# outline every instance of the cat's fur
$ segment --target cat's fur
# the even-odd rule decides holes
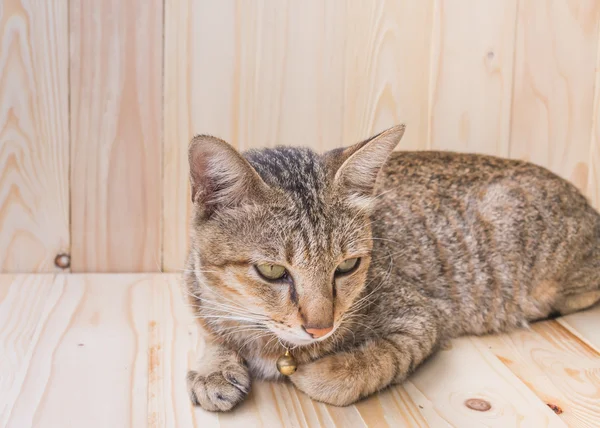
[[[292,348],[300,369],[289,379],[312,398],[336,405],[348,405],[389,385],[400,382],[447,339],[461,335],[493,333],[520,327],[556,312],[564,314],[590,306],[600,299],[600,216],[574,186],[545,169],[529,163],[486,156],[443,152],[392,152],[405,130],[401,125],[361,143],[320,156],[307,149],[278,148],[239,154],[223,141],[207,136],[197,136],[189,147],[194,215],[185,284],[194,312],[207,335],[207,348],[195,371],[187,374],[191,399],[207,410],[229,410],[248,394],[251,377],[280,379],[275,363],[284,350],[282,343]],[[263,262],[285,265],[294,280],[273,284],[260,279],[252,265]],[[361,256],[359,268],[348,276],[334,277],[335,268],[345,258]],[[336,328],[328,338],[314,342],[301,326],[325,327],[333,322]]]

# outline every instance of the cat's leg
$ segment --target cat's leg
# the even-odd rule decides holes
[[[556,304],[556,308],[560,313],[562,315],[566,315],[591,307],[600,301],[600,290],[595,291],[590,291],[582,293],[566,296],[560,299]]]
[[[396,331],[371,340],[356,348],[330,355],[307,364],[301,364],[296,373],[291,376],[291,381],[301,390],[315,400],[338,406],[346,406],[392,384],[399,383],[426,358],[430,355],[439,343],[439,331],[433,318],[421,310],[404,314],[403,320],[391,320],[390,324],[396,324]]]
[[[199,405],[205,410],[214,411],[227,411],[245,399],[250,389],[251,381],[248,370],[242,358],[233,351],[217,343],[208,341],[204,354],[198,362],[196,370],[189,371],[187,377],[188,392],[193,403]]]

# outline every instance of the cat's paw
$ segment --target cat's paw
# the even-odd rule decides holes
[[[299,365],[298,370],[289,378],[294,385],[313,399],[318,401],[337,406],[347,406],[357,401],[361,398],[361,386],[360,372],[351,364],[340,355],[332,355],[307,364]]]
[[[188,392],[193,403],[209,411],[228,411],[244,400],[250,390],[251,382],[248,370],[240,364],[230,363],[219,370],[205,375],[198,374],[196,371],[189,371],[187,377]]]

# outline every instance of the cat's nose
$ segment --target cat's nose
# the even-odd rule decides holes
[[[313,338],[320,338],[326,335],[332,331],[333,329],[333,325],[328,327],[322,328],[313,328],[306,326],[304,328],[306,332],[310,334]]]

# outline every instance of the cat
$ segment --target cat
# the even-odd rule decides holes
[[[320,155],[306,148],[281,147],[240,153],[219,138],[196,136],[189,146],[191,192],[194,208],[189,255],[183,283],[193,312],[206,336],[206,348],[195,369],[188,373],[187,383],[192,402],[209,411],[229,411],[248,395],[252,378],[282,380],[275,361],[289,349],[299,368],[288,379],[312,399],[343,407],[403,380],[450,338],[508,331],[556,314],[567,314],[591,306],[600,300],[600,217],[576,187],[545,169],[527,162],[474,154],[394,151],[406,128],[398,125],[360,143]]]

